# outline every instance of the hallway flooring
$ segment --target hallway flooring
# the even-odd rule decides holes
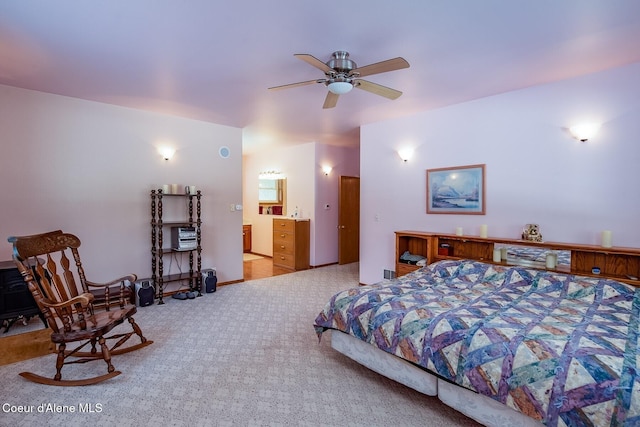
[[[244,279],[245,281],[275,276],[285,274],[292,273],[294,270],[285,269],[280,267],[274,266],[272,258],[268,257],[262,257],[264,258],[246,261],[243,262],[244,272]]]

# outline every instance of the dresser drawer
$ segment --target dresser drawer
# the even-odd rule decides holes
[[[274,234],[279,231],[293,232],[295,229],[295,222],[294,220],[278,219],[274,219],[273,224],[273,230]]]
[[[293,255],[294,253],[294,246],[293,241],[289,241],[281,240],[275,241],[274,239],[273,248],[273,253],[275,257],[277,253],[278,254],[284,254]]]
[[[273,253],[273,264],[276,265],[292,269],[295,269],[295,259],[294,255],[290,254],[278,253]]]
[[[295,240],[295,235],[292,233],[287,232],[283,231],[274,231],[273,236],[273,240],[274,244],[277,241],[289,242],[293,243]]]

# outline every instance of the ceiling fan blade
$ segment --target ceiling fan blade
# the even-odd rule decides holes
[[[357,68],[351,71],[350,74],[359,77],[367,76],[396,70],[406,68],[410,66],[408,62],[404,59],[400,57],[395,58],[387,60]]]
[[[321,70],[326,73],[335,73],[335,70],[330,67],[320,60],[309,54],[294,54],[294,56]]]
[[[327,91],[327,95],[324,102],[323,109],[326,109],[335,107],[337,103],[339,96],[339,95],[329,91]]]
[[[374,94],[382,96],[392,100],[396,99],[402,95],[402,92],[394,89],[390,88],[374,83],[365,80],[357,79],[354,83],[354,87],[370,92]]]
[[[303,86],[315,83],[322,83],[326,80],[324,79],[315,79],[317,80],[312,80],[295,83],[277,86],[268,88],[270,90],[277,90],[290,88],[295,87]]]

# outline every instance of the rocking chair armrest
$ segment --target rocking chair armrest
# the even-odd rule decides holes
[[[99,283],[86,280],[86,283],[88,287],[99,287],[103,288],[111,286],[120,283],[124,283],[125,281],[129,281],[130,283],[134,283],[137,279],[137,275],[135,274],[130,274],[125,276],[124,276],[105,283]]]
[[[80,304],[82,308],[85,308],[92,303],[94,299],[94,295],[90,293],[84,293],[80,295],[75,297],[74,297],[69,300],[58,303],[47,299],[42,299],[42,304],[46,307],[56,310],[73,306],[73,305]]]
[[[134,274],[130,274],[106,283],[97,283],[86,280],[85,283],[88,291],[92,293],[96,299],[95,302],[98,306],[104,305],[108,311],[111,305],[117,305],[122,308],[129,302],[134,303],[132,300],[133,292],[132,288],[138,276]],[[127,280],[129,282],[129,286],[124,285]]]

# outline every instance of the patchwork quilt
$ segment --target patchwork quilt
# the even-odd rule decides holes
[[[422,367],[444,379],[492,398],[549,426],[640,426],[640,354],[639,350],[640,290],[617,281],[564,274],[530,268],[495,265],[465,260],[438,262],[396,279],[342,291],[333,296],[314,322],[319,337],[326,329],[339,330]]]

